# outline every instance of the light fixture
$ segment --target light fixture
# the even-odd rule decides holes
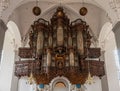
[[[86,7],[82,7],[79,12],[81,14],[79,15],[85,16],[87,13],[88,12]]]
[[[33,14],[37,16],[41,14],[41,10],[38,6],[38,4],[39,0],[36,0],[36,6],[33,7]]]
[[[84,0],[83,0],[83,4],[81,9],[79,11],[80,15],[85,16],[86,15],[88,11],[86,7],[84,7]]]

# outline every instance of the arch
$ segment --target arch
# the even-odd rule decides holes
[[[58,4],[57,5],[53,5],[53,6],[47,8],[40,16],[44,16],[48,13],[53,10],[56,10],[57,7],[61,5]],[[63,9],[67,9],[67,10],[72,12],[72,14],[77,15],[75,16],[80,17],[79,12],[78,12],[74,10],[68,6],[63,4],[61,7],[65,8]]]
[[[105,44],[104,44],[106,39],[110,33],[111,31],[112,33],[112,24],[110,22],[106,22],[101,29],[101,32],[100,32],[98,40],[99,40],[99,45],[104,51]]]
[[[10,16],[15,9],[23,5],[24,4],[31,2],[34,2],[34,0],[20,0],[14,3],[14,7],[7,8],[9,9],[7,10],[11,12],[3,12],[3,14],[2,20],[3,18],[5,22],[7,22]],[[99,5],[98,1],[95,0],[94,2],[88,1],[87,1],[84,3],[90,4],[94,6],[100,7],[98,8],[105,10],[103,11],[108,11],[104,9],[106,8],[103,8],[104,6],[100,3]],[[40,0],[40,2],[46,2],[56,4],[60,4],[60,2],[55,0],[50,1],[48,0]],[[71,1],[63,1],[65,5],[66,4],[73,3],[73,1],[69,2]],[[78,1],[74,1],[74,3],[78,3],[76,4],[81,3],[82,3],[82,1],[76,0]],[[6,13],[7,15],[8,16],[4,16]],[[62,2],[62,4],[63,4],[63,3]],[[102,6],[102,9],[101,7]]]
[[[21,38],[18,27],[17,26],[13,21],[9,21],[7,25],[7,29],[8,28],[6,32],[5,33],[5,38],[10,37],[8,38],[12,40],[9,40],[12,42],[10,42],[13,46],[15,51],[16,50],[21,46]],[[6,46],[7,48],[6,44],[7,40],[4,39],[3,50],[3,52]],[[2,57],[3,60],[3,56],[6,54],[3,54]],[[14,61],[14,60],[13,59],[13,61]]]
[[[116,52],[117,48],[116,43],[115,36],[112,30],[113,28],[112,24],[110,22],[106,22],[103,26],[100,33],[99,38],[99,45],[102,49],[103,52],[102,53],[103,58],[104,56],[103,60],[105,61],[106,73],[107,78],[104,79],[105,82],[106,80],[106,85],[108,85],[109,91],[110,91],[117,90],[115,91],[119,90],[119,88],[118,81],[119,83],[118,76],[118,72],[116,62],[117,61],[116,58],[117,57]],[[114,85],[115,87],[113,88],[112,86]]]
[[[51,81],[50,86],[51,87],[50,90],[51,91],[55,90],[54,89],[55,86],[56,88],[56,84],[59,83],[63,83],[64,85],[67,89],[66,91],[70,91],[70,87],[71,83],[70,82],[67,78],[62,76],[59,76],[55,78]]]
[[[18,48],[21,47],[21,36],[17,25],[15,25],[17,24],[12,21],[9,21],[7,24],[8,30],[5,32],[7,33],[6,36],[11,36],[11,40],[10,40],[12,44],[13,48],[11,51],[11,54],[8,55],[11,56],[12,60],[11,61],[11,65],[10,65],[12,69],[11,71],[11,75],[12,75],[10,79],[11,79],[11,90],[14,91],[18,90],[17,86],[18,88],[18,78],[14,76],[13,72],[14,74],[14,62],[19,60],[18,57],[17,53],[18,55]],[[5,46],[7,47],[6,44]],[[9,49],[8,50],[9,52]],[[12,54],[14,55],[11,55]]]
[[[3,48],[3,52],[1,64],[1,73],[0,78],[1,82],[0,80],[0,85],[1,91],[17,91],[17,84],[18,80],[17,77],[14,76],[14,61],[18,60],[16,59],[17,57],[16,58],[17,53],[17,49],[21,46],[21,40],[20,40],[21,38],[19,32],[19,31],[16,24],[14,22],[10,21],[9,21],[7,25],[8,29],[5,33],[5,36]],[[8,83],[3,83],[3,82],[7,82]]]
[[[88,0],[88,1],[85,1],[85,3],[87,3],[98,7],[104,10],[104,11],[108,11],[104,8],[103,4],[101,4],[102,3],[96,0],[94,0],[94,2],[93,1],[90,1]],[[30,2],[34,2],[34,0],[20,0],[20,2],[16,3],[16,7],[15,7],[15,10],[18,7],[22,5]],[[63,3],[62,2],[64,2],[64,4],[69,4],[72,3],[72,4],[77,3],[78,4],[78,3],[83,3],[82,1],[79,0],[71,1],[71,0],[63,0],[63,1],[61,1],[62,5]],[[60,5],[60,1],[56,1],[56,0],[40,0],[40,2],[49,2],[49,3],[55,3],[55,4],[59,4]],[[100,3],[100,4],[99,4]]]
[[[8,29],[9,27],[9,31],[12,35],[12,36],[14,39],[15,44],[17,44],[17,46],[22,46],[21,45],[21,37],[20,32],[15,22],[11,21],[10,20],[7,24]],[[19,47],[17,47],[17,48],[18,48]]]
[[[105,40],[109,33],[111,32],[112,28],[112,24],[110,22],[106,22],[103,26],[99,35],[99,41],[101,41],[101,42]]]
[[[98,7],[104,10],[105,11],[106,11],[102,3],[100,6],[99,1],[96,1],[96,0],[93,2],[92,2],[88,0],[89,1],[86,1],[84,2]],[[20,0],[20,2],[16,3],[16,5],[15,9],[22,5],[30,2],[34,2],[34,0]],[[72,4],[77,3],[77,4],[80,3],[84,3],[82,1],[78,0],[73,1],[69,0],[65,0],[65,1],[61,1],[62,4],[63,4],[62,2],[64,2],[64,4],[69,4],[72,3]],[[47,0],[40,0],[40,2],[45,2],[54,3],[60,5],[60,2],[55,0],[49,0],[51,1]]]

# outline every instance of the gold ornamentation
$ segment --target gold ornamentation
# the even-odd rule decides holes
[[[37,82],[36,81],[34,77],[32,71],[30,74],[30,78],[29,76],[28,81],[29,84],[33,84]]]
[[[85,83],[88,84],[90,84],[95,83],[93,77],[92,77],[90,72],[89,71],[87,79]]]

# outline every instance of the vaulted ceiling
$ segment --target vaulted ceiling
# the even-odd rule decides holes
[[[84,0],[84,6],[87,7],[88,11],[87,15],[84,17],[83,17],[79,14],[79,10],[83,5],[83,0],[38,0],[39,2],[39,4],[38,4],[42,11],[40,16],[35,17],[32,12],[32,8],[36,5],[36,0],[10,0],[10,4],[8,8],[2,12],[2,17],[1,17],[6,23],[11,20],[15,22],[17,25],[20,31],[21,35],[21,37],[24,37],[30,29],[30,25],[32,24],[34,20],[41,17],[47,20],[50,20],[51,17],[55,11],[57,7],[61,5],[64,9],[64,11],[68,16],[70,19],[72,21],[78,18],[81,18],[87,22],[93,32],[95,36],[99,36],[100,31],[105,22],[110,22],[114,25],[118,20],[119,22],[120,16],[120,0]]]

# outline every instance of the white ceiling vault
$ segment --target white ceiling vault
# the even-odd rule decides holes
[[[14,21],[17,25],[20,31],[22,37],[24,37],[30,28],[30,26],[36,18],[42,17],[43,18],[47,20],[49,20],[55,11],[58,6],[60,6],[60,2],[62,7],[63,7],[66,14],[70,19],[72,21],[78,18],[83,18],[83,17],[79,15],[79,10],[83,5],[83,0],[39,0],[39,7],[40,7],[42,11],[40,16],[36,17],[32,14],[32,9],[35,5],[36,0],[10,0],[10,4],[8,8],[2,12],[1,18],[7,23],[10,20]],[[85,19],[96,36],[98,36],[101,29],[104,23],[108,21],[112,23],[113,25],[118,21],[120,20],[120,0],[84,0],[84,6],[87,7],[88,11],[88,13],[85,17]]]

